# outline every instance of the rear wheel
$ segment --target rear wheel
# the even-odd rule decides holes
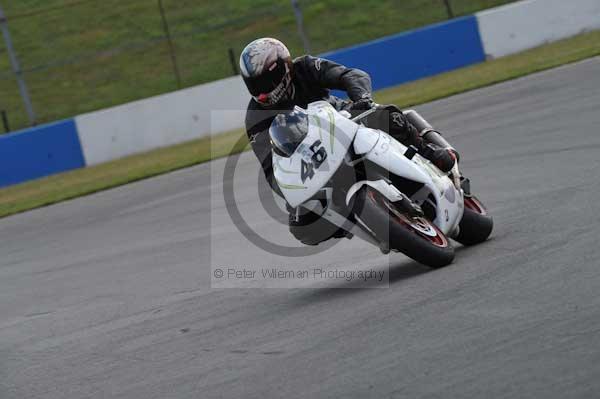
[[[458,235],[455,240],[466,246],[479,244],[487,239],[491,233],[493,228],[493,219],[489,215],[481,202],[474,196],[465,197],[464,204],[465,205],[463,217],[459,225],[460,230]]]
[[[355,210],[356,215],[367,227],[373,231],[378,239],[389,244],[390,249],[398,250],[413,259],[423,264],[436,268],[446,266],[454,260],[454,249],[445,235],[429,220],[421,216],[412,216],[401,210],[375,189],[365,185],[356,195]]]

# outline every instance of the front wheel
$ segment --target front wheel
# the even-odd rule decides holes
[[[491,233],[493,228],[493,219],[487,212],[482,203],[474,196],[465,197],[463,218],[459,224],[459,233],[455,240],[460,243],[466,246],[475,245],[485,241]]]
[[[364,186],[356,195],[355,208],[355,214],[368,228],[372,230],[378,239],[389,244],[390,249],[397,250],[417,261],[428,266],[436,268],[446,266],[453,261],[455,253],[446,236],[430,221],[423,217],[411,216],[407,213],[400,210],[391,202],[379,192],[369,186]]]

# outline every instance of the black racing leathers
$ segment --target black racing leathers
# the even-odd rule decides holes
[[[291,110],[295,105],[305,108],[312,102],[322,100],[328,101],[339,110],[350,103],[330,95],[330,89],[342,90],[346,92],[352,101],[358,100],[365,95],[370,96],[372,90],[370,77],[367,73],[358,69],[348,68],[329,60],[306,55],[293,60],[292,98],[275,108],[264,108],[252,98],[249,103],[245,121],[246,129],[253,151],[261,163],[266,179],[274,191],[281,195],[279,188],[274,181],[272,166],[271,149],[268,130],[274,117],[283,110]]]

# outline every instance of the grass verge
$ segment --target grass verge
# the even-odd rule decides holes
[[[245,134],[241,129],[210,138],[201,139],[128,157],[92,167],[67,172],[9,187],[0,190],[0,217],[24,211],[62,201],[197,164],[232,153],[243,151],[247,146],[247,142],[238,140]],[[504,81],[561,65],[600,55],[600,31],[595,31],[543,46],[517,54],[380,91],[375,96],[378,103],[393,103],[403,107],[415,105]]]
[[[47,122],[176,90],[178,86],[157,0],[12,0],[0,2],[6,13],[9,27],[39,123]],[[230,47],[237,55],[249,41],[262,36],[272,36],[283,40],[295,56],[303,53],[303,44],[297,32],[294,11],[290,1],[274,0],[161,0],[170,31],[175,59],[183,88],[233,75],[228,53]],[[300,0],[304,23],[313,54],[328,51],[447,20],[448,16],[443,0]],[[10,126],[15,130],[28,126],[27,118],[3,42],[0,38],[0,109],[7,110]],[[470,15],[477,11],[511,2],[516,0],[448,0],[455,16]],[[335,21],[334,33],[330,21]]]

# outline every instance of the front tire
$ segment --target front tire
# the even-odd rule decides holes
[[[397,208],[379,192],[369,186],[365,186],[357,192],[354,209],[356,216],[372,231],[379,240],[388,243],[390,248],[401,252],[413,259],[425,265],[435,268],[446,266],[453,261],[455,253],[446,236],[430,221],[423,217],[411,216]]]
[[[466,246],[476,245],[485,241],[491,233],[493,228],[493,219],[487,212],[483,204],[474,196],[466,197],[464,202],[465,206],[463,216],[459,225],[459,233],[455,240],[460,243]]]

